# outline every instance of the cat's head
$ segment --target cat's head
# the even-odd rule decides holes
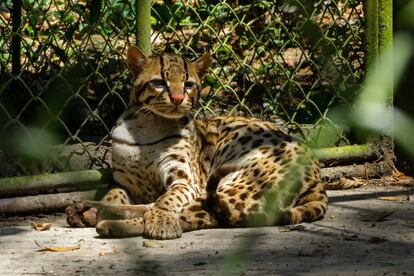
[[[132,46],[128,49],[127,60],[130,69],[134,77],[133,87],[130,96],[130,105],[142,106],[145,109],[165,118],[177,119],[186,115],[197,102],[200,96],[201,88],[201,81],[211,62],[210,55],[206,54],[194,61],[190,61],[183,57],[171,54],[152,55],[147,57],[136,46]]]

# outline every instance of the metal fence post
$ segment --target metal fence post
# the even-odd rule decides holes
[[[151,0],[136,0],[136,43],[139,48],[147,55],[151,55]]]

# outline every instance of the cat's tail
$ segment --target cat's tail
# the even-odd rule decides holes
[[[303,222],[310,222],[322,219],[326,213],[328,206],[328,198],[325,189],[324,184],[316,180],[314,184],[309,186],[308,189],[303,192],[296,203],[293,207],[286,210],[282,215],[278,224],[281,225],[293,224],[297,224]]]

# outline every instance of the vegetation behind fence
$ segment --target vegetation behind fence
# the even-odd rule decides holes
[[[364,70],[364,49],[362,44],[364,13],[361,1],[331,0],[315,1],[153,1],[151,22],[153,52],[170,51],[193,59],[208,51],[212,54],[214,61],[206,77],[198,116],[211,116],[219,114],[240,114],[273,120],[286,126],[317,147],[338,145],[351,143],[349,136],[330,122],[327,116],[332,108],[344,105],[348,107],[356,95]],[[0,47],[1,51],[0,118],[0,141],[6,154],[27,154],[26,147],[35,156],[41,156],[44,149],[37,144],[70,144],[91,141],[101,144],[108,140],[108,135],[115,121],[126,107],[131,80],[124,61],[124,55],[128,46],[135,43],[135,23],[136,5],[134,1],[120,0],[53,0],[8,0],[0,2]],[[330,128],[328,139],[318,139],[316,130],[311,138],[307,136],[306,125],[316,128]],[[23,169],[15,174],[29,173]]]

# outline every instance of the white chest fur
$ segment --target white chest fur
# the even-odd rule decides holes
[[[114,171],[114,179],[120,184],[128,189],[131,193],[141,194],[139,186],[148,186],[151,181],[151,186],[155,189],[154,193],[159,193],[166,188],[165,186],[168,171],[174,166],[180,169],[183,169],[181,164],[175,164],[176,161],[172,160],[170,156],[175,155],[177,150],[181,148],[180,153],[184,150],[190,150],[194,136],[194,127],[191,121],[184,124],[178,120],[170,120],[149,114],[140,115],[133,110],[130,109],[121,116],[112,132],[112,163]],[[188,157],[192,154],[184,154]]]

